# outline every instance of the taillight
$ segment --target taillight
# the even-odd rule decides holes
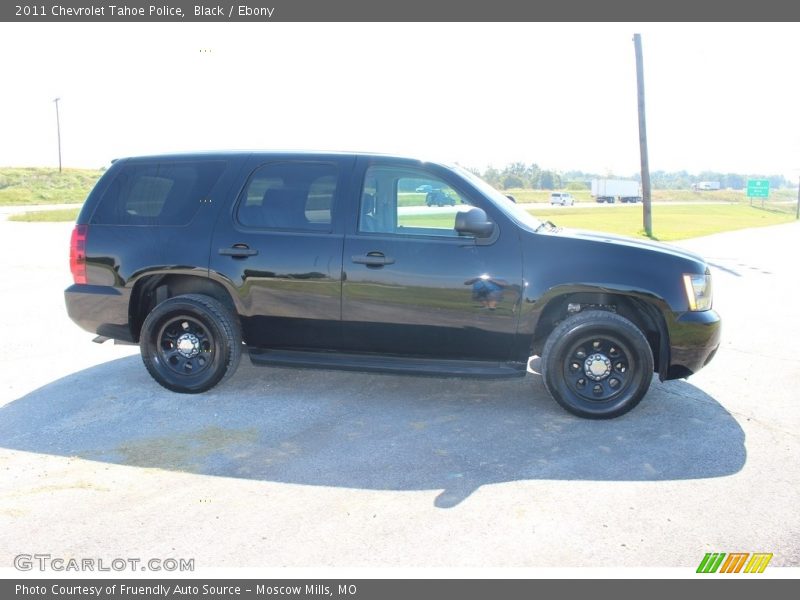
[[[70,247],[70,267],[73,278],[75,284],[87,284],[85,247],[88,227],[85,225],[76,225],[72,231]]]

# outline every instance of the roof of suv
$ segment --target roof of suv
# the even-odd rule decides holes
[[[123,159],[150,160],[172,160],[204,158],[244,158],[255,155],[259,156],[292,157],[306,157],[310,156],[321,157],[327,156],[338,157],[388,158],[437,164],[443,166],[450,166],[446,161],[428,160],[419,157],[373,152],[351,151],[305,150],[222,150],[216,151],[180,152],[148,155],[132,155],[115,158],[112,162]]]

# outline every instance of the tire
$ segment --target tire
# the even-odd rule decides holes
[[[546,341],[542,354],[542,373],[545,386],[553,398],[566,410],[580,417],[591,419],[609,419],[625,414],[636,406],[646,394],[653,376],[654,362],[650,345],[641,330],[629,320],[614,313],[598,310],[589,310],[568,317],[553,330]]]
[[[200,393],[208,390],[233,375],[240,361],[242,348],[241,328],[238,319],[220,302],[206,295],[188,294],[167,299],[153,309],[144,321],[140,338],[140,348],[143,361],[149,373],[162,386],[177,393]]]

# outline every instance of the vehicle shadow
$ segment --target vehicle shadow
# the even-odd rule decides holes
[[[653,481],[719,477],[740,471],[746,461],[745,435],[733,416],[707,394],[686,382],[653,383],[650,393],[633,412],[611,421],[589,421],[570,416],[549,398],[538,375],[499,381],[430,378],[254,367],[245,358],[238,373],[226,384],[200,396],[168,393],[151,380],[135,355],[83,370],[46,385],[0,408],[0,446],[10,449],[67,456],[126,465],[277,482],[383,490],[443,490],[434,501],[439,508],[455,507],[481,485],[520,480],[582,480]]]

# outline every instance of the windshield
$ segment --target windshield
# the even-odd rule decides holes
[[[485,195],[489,197],[493,202],[504,214],[523,226],[530,229],[532,231],[536,231],[543,226],[543,222],[532,215],[520,205],[513,202],[511,200],[475,174],[459,166],[452,167],[462,176],[469,181]]]

